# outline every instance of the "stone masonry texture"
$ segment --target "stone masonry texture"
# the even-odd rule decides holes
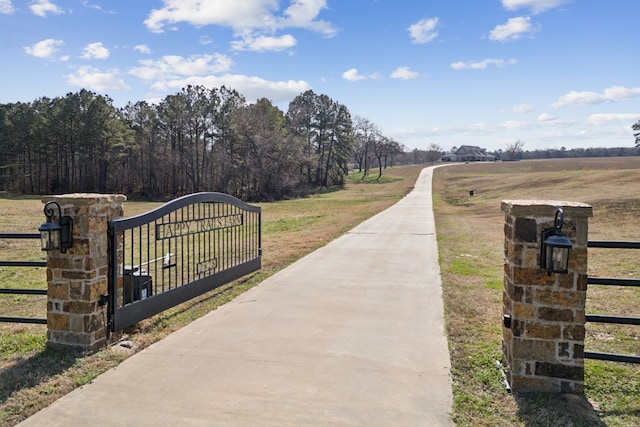
[[[584,353],[587,247],[588,218],[592,216],[592,206],[574,202],[542,200],[504,200],[501,207],[505,214],[504,232],[505,236],[504,247],[505,252],[503,305],[504,315],[510,317],[510,327],[503,326],[503,361],[506,366],[511,387],[515,392],[567,392],[582,393],[584,389]],[[542,231],[553,227],[557,207],[562,207],[564,212],[563,232],[572,242],[568,274],[549,274],[540,268],[541,236]]]
[[[107,319],[106,306],[100,303],[100,298],[108,293],[108,224],[110,219],[123,216],[123,203],[127,198],[121,195],[84,194],[69,194],[58,196],[47,196],[42,199],[44,203],[53,200],[59,204],[63,214],[73,218],[73,246],[64,253],[57,251],[47,253],[48,302],[47,309],[48,345],[66,347],[79,347],[88,350],[95,350],[107,345]]]

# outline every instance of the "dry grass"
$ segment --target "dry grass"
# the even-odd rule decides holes
[[[594,206],[594,216],[590,222],[590,239],[613,240],[640,240],[640,230],[637,226],[640,215],[640,158],[614,158],[610,159],[578,159],[463,165],[441,168],[435,172],[434,183],[436,217],[455,390],[455,420],[458,425],[489,426],[605,425],[631,426],[640,425],[640,367],[606,362],[586,361],[586,395],[600,413],[600,419],[594,417],[590,405],[583,400],[568,402],[566,398],[538,395],[514,398],[506,393],[494,364],[501,356],[503,233],[504,214],[499,210],[502,199],[549,199],[585,202]],[[586,350],[640,354],[640,327],[617,327],[587,324]],[[587,311],[640,316],[640,289],[589,287]],[[589,250],[589,275],[640,277],[640,268],[634,251],[600,250]],[[472,188],[475,196],[468,196]]]
[[[128,350],[118,346],[93,354],[57,351],[46,347],[45,330],[43,326],[0,324],[0,427],[11,426],[81,385],[86,384],[102,372],[116,365],[131,354],[149,345],[219,306],[315,249],[324,245],[368,218],[390,206],[411,190],[423,166],[387,169],[381,181],[361,183],[356,175],[343,190],[329,189],[307,198],[283,202],[263,204],[263,267],[260,271],[144,321],[126,333],[134,348]],[[0,197],[0,232],[33,232],[44,221],[40,199]],[[44,269],[30,271],[0,268],[0,287],[13,286],[46,288]],[[9,259],[10,253],[15,252],[16,259],[43,259],[37,241],[29,241],[32,247],[17,254],[17,242],[0,242],[0,259]],[[23,305],[33,312],[34,317],[44,317],[47,307],[0,296],[0,311],[13,315]],[[159,205],[156,203],[126,202],[125,214],[129,216],[145,212]]]

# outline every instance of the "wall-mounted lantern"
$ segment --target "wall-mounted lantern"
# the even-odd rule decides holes
[[[67,249],[72,247],[73,241],[73,221],[71,217],[62,215],[61,209],[58,203],[54,201],[50,201],[45,204],[43,211],[46,217],[46,222],[41,225],[38,229],[41,235],[41,243],[43,251],[50,251],[59,250],[64,254]],[[59,220],[59,224],[53,221],[54,211],[54,207],[57,207]]]
[[[541,252],[540,265],[543,270],[546,270],[549,275],[552,273],[559,273],[564,274],[568,273],[569,253],[572,246],[570,241],[561,231],[564,220],[564,213],[562,208],[557,208],[553,228],[546,229],[542,231],[541,242]]]

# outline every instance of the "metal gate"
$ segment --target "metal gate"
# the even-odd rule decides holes
[[[627,317],[612,315],[604,315],[586,314],[586,321],[594,323],[622,324],[640,326],[640,318],[636,317]],[[598,352],[584,351],[584,358],[591,359],[640,364],[640,356],[624,354],[617,354]],[[587,285],[623,286],[640,287],[640,280],[636,279],[607,278],[588,276],[587,281]],[[640,249],[640,242],[608,241],[588,240],[588,248],[630,249]]]
[[[150,212],[137,216],[112,220],[109,225],[109,324],[112,331],[121,330],[137,322],[209,291],[261,268],[261,208],[249,205],[229,195],[218,193],[198,193],[176,199]]]
[[[0,288],[0,295],[28,295],[47,296],[47,289],[27,289],[17,288]],[[0,322],[15,323],[47,324],[47,318],[28,318],[12,316],[0,316]],[[47,265],[46,261],[0,261],[0,267],[46,267]],[[40,234],[36,233],[0,233],[0,240],[21,239],[40,240]],[[46,280],[44,273],[43,275],[43,281]]]

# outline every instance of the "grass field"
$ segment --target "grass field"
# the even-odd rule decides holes
[[[539,394],[515,397],[506,393],[494,361],[500,359],[502,304],[503,222],[500,201],[504,199],[553,199],[585,202],[594,205],[594,217],[590,222],[590,238],[606,240],[640,240],[640,158],[615,158],[611,159],[580,159],[461,165],[439,168],[434,175],[434,200],[455,396],[453,419],[460,426],[570,426],[588,425],[640,426],[640,370],[638,366],[591,361],[586,362],[586,395],[590,401]],[[311,251],[323,245],[395,202],[410,190],[423,166],[387,169],[383,180],[362,182],[355,175],[345,190],[328,190],[304,199],[263,204],[263,269],[258,273],[142,322],[128,335],[133,345],[132,350],[102,351],[95,354],[64,353],[45,348],[44,328],[39,326],[0,325],[0,426],[10,426],[120,362],[129,354],[145,347],[236,296]],[[44,219],[39,199],[16,199],[0,196],[0,232],[33,232]],[[613,328],[588,325],[587,349],[640,354],[640,327]],[[588,311],[635,316],[640,316],[640,290],[589,288]],[[590,275],[640,277],[635,251],[590,250]],[[44,269],[17,274],[2,268],[0,279],[7,280],[11,286],[44,287]],[[21,248],[0,242],[0,259],[43,258],[35,240]],[[0,296],[0,314],[20,308],[41,318],[44,314],[44,302],[34,303]],[[159,204],[127,202],[124,209],[127,216],[147,211]],[[593,418],[594,408],[599,412],[599,418]]]
[[[586,401],[540,394],[515,397],[506,393],[494,362],[501,359],[502,276],[503,272],[504,215],[499,204],[503,199],[548,199],[584,202],[593,205],[594,215],[589,224],[589,239],[640,241],[640,158],[611,158],[607,159],[576,159],[461,165],[436,169],[434,177],[435,210],[455,392],[455,423],[462,426],[561,426],[583,425],[640,426],[640,366],[587,360],[585,364]],[[587,324],[586,350],[616,352],[640,355],[640,327]],[[640,289],[589,286],[587,312],[640,317]],[[640,268],[635,251],[589,249],[589,275],[640,278]],[[473,188],[474,196],[468,196]]]

